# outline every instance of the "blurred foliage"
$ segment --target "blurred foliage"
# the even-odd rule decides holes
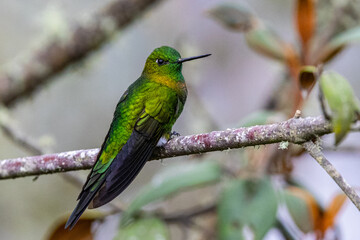
[[[281,60],[286,60],[286,49],[284,48],[284,44],[281,40],[276,34],[269,26],[265,26],[263,22],[259,19],[247,9],[245,7],[234,5],[225,4],[217,7],[209,11],[210,15],[223,25],[229,29],[235,31],[243,32],[245,34],[245,38],[248,44],[253,50],[270,58]]]
[[[310,193],[303,189],[296,187],[290,187],[284,191],[285,202],[290,214],[298,228],[305,233],[310,232],[314,230],[315,222],[319,216],[316,210],[318,205],[315,199]]]
[[[218,216],[219,239],[225,240],[238,239],[246,239],[244,228],[250,228],[254,237],[253,239],[262,239],[276,221],[277,203],[275,192],[269,180],[270,179],[252,179],[250,180],[236,179],[227,184],[219,201]]]
[[[256,19],[256,18],[253,13],[248,10],[247,8],[237,4],[228,4],[228,3],[216,7],[216,8],[212,9],[208,12],[210,16],[214,17],[215,19],[219,21],[219,23],[230,30],[245,32],[250,31],[253,27],[253,23]]]
[[[158,174],[148,186],[141,191],[128,208],[122,219],[122,225],[125,225],[143,206],[147,204],[171,195],[182,190],[200,185],[211,183],[220,179],[221,175],[220,166],[215,162],[208,161],[200,163],[182,163],[181,165],[170,167],[161,173]]]
[[[307,233],[315,233],[318,239],[323,239],[326,235],[327,230],[335,227],[335,219],[339,211],[345,202],[346,196],[342,193],[335,195],[328,207],[324,209],[320,206],[318,202],[311,193],[302,187],[298,186],[291,186],[284,190],[284,199],[288,210],[293,220],[296,225],[302,232]]]
[[[296,109],[301,109],[318,80],[320,79],[320,89],[323,97],[320,103],[325,114],[325,104],[329,105],[331,113],[326,115],[332,122],[336,138],[335,145],[339,144],[347,134],[351,125],[359,116],[359,102],[346,79],[335,73],[321,73],[328,62],[338,56],[341,51],[351,44],[360,41],[359,22],[360,11],[358,7],[351,9],[352,1],[331,3],[327,1],[297,0],[295,4],[294,18],[295,22],[294,27],[299,39],[299,46],[283,41],[269,25],[243,6],[237,7],[225,4],[214,8],[210,12],[210,16],[230,30],[243,33],[249,47],[258,53],[282,63],[284,68],[284,80],[274,92],[267,111],[260,111],[246,118],[242,125],[247,126],[254,124],[266,124],[271,116],[281,112],[292,118]],[[289,185],[284,192],[285,202],[291,217],[299,229],[304,233],[316,233],[317,239],[324,238],[327,230],[334,227],[334,220],[339,210],[344,202],[334,197],[335,203],[325,210],[321,208],[311,193],[305,189],[293,186],[289,181]],[[275,164],[283,169],[279,171],[288,177],[292,169],[287,167],[292,158],[304,152],[291,146],[289,149],[282,148],[282,152],[277,151],[272,148],[256,150],[246,150],[252,154],[243,155],[249,164],[256,162],[260,163],[249,169],[258,173],[270,172],[265,168]],[[236,229],[237,225],[220,218],[221,224],[225,224],[223,228]],[[351,21],[344,22],[345,14],[352,11]],[[234,236],[239,236],[243,234],[241,230]],[[235,205],[232,212],[236,212]],[[285,237],[289,233],[283,232]],[[231,217],[230,212],[226,216]]]
[[[170,239],[169,233],[165,223],[161,219],[155,218],[144,218],[136,221],[127,226],[120,229],[118,235],[113,240],[141,240],[145,239],[150,240],[163,240]]]
[[[281,121],[284,120],[284,116],[281,115],[274,111],[268,110],[259,110],[261,111],[254,112],[242,119],[239,124],[239,127],[248,127],[258,125],[263,125]]]
[[[317,62],[327,62],[332,59],[339,53],[347,46],[353,43],[360,41],[360,27],[354,27],[338,34],[331,38],[327,44],[321,49]]]
[[[335,145],[338,145],[343,139],[349,131],[352,123],[356,120],[356,115],[360,114],[360,108],[358,100],[354,94],[352,88],[346,79],[340,75],[334,72],[327,72],[322,74],[320,82],[320,90],[325,99],[329,106],[331,111],[331,116],[330,116],[333,127],[333,130],[335,134]]]

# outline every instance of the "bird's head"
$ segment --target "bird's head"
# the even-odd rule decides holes
[[[184,62],[192,60],[209,56],[211,54],[202,55],[194,57],[186,58],[181,58],[180,54],[174,49],[170,47],[166,46],[161,46],[163,47],[157,48],[153,51],[147,59],[143,72],[146,76],[162,76],[177,77],[177,75],[181,74],[182,64]]]

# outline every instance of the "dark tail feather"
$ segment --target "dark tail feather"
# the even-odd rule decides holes
[[[92,200],[95,196],[105,180],[105,177],[99,184],[92,192],[90,188],[84,192],[83,192],[79,201],[76,207],[73,211],[67,222],[65,226],[65,230],[66,228],[67,230],[68,226],[70,231],[75,225]]]

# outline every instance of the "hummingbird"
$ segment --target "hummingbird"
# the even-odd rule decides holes
[[[182,58],[176,50],[167,46],[163,46],[154,50],[147,59],[142,74],[135,82],[131,84],[121,97],[116,107],[111,125],[99,152],[97,158],[77,199],[77,205],[66,223],[65,228],[73,228],[86,208],[97,208],[111,201],[127,188],[150,158],[155,148],[161,141],[162,137],[169,140],[172,127],[182,111],[187,97],[187,90],[184,78],[182,74],[182,63],[193,60],[210,56],[209,54],[186,58]]]

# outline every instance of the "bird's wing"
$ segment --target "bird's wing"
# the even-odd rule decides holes
[[[114,119],[99,152],[97,159],[91,170],[83,187],[77,199],[79,201],[68,220],[64,228],[70,227],[71,230],[96,194],[104,183],[106,178],[107,170],[113,161],[116,155],[115,156],[107,151],[111,147],[109,143],[110,141],[111,143],[110,136],[113,130],[113,129]],[[125,101],[128,95],[128,89],[122,96],[119,101],[116,109],[124,107]],[[121,144],[121,142],[118,147],[120,147],[126,143]],[[116,114],[115,111],[114,118]]]
[[[121,193],[134,179],[151,156],[156,145],[160,138],[165,133],[161,123],[158,122],[155,118],[144,112],[138,120],[132,133],[129,139],[115,158],[109,169],[105,182],[98,193],[93,200],[92,207],[99,207],[109,202]]]
[[[115,142],[110,139],[110,135],[113,134],[113,125],[116,125],[114,120],[113,121],[102,145],[98,155],[95,163],[92,168],[82,189],[77,199],[78,200],[82,199],[83,194],[87,192],[90,188],[91,192],[92,192],[103,184],[105,176],[106,171],[115,158],[116,154],[114,155],[111,150],[112,147],[110,143]],[[124,107],[125,101],[127,98],[129,90],[126,90],[118,102],[116,109],[120,109]],[[126,143],[117,143],[119,150]],[[115,119],[117,114],[116,110],[114,114],[114,119]],[[126,142],[123,138],[122,140]],[[89,204],[87,203],[86,207]]]
[[[65,227],[66,228],[70,226],[70,230],[74,226],[91,201],[93,200],[91,207],[99,207],[110,201],[120,194],[133,180],[145,164],[149,159],[157,143],[164,132],[163,124],[159,122],[158,115],[161,111],[156,111],[156,114],[151,114],[144,109],[142,113],[137,120],[130,137],[113,160],[100,164],[99,160],[101,157],[104,146],[104,143],[103,145],[96,164],[94,166],[79,196],[79,201],[68,221]],[[159,102],[158,109],[161,109],[161,105]],[[109,134],[108,132],[107,139]]]

